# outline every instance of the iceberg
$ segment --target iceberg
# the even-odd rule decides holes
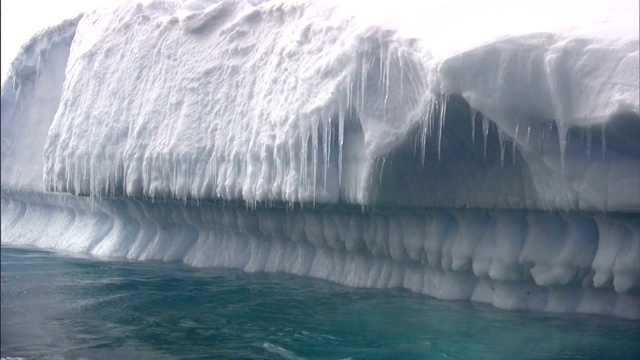
[[[41,32],[21,49],[2,88],[2,243],[137,260],[180,261],[193,266],[227,266],[252,271],[278,271],[324,279],[351,286],[408,289],[444,300],[473,300],[505,309],[599,314],[640,320],[640,82],[637,1],[619,1],[605,7],[576,2],[533,4],[494,0],[477,4],[448,0],[406,7],[375,4],[360,14],[364,5],[309,1],[147,1],[92,11]]]

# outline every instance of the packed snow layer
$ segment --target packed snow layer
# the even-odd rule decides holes
[[[38,34],[20,53],[2,90],[2,244],[35,246],[101,256],[178,261],[197,266],[228,266],[253,271],[280,271],[326,279],[351,286],[400,287],[444,299],[472,299],[502,308],[603,314],[640,319],[640,88],[637,2],[619,2],[613,10],[578,7],[575,17],[544,17],[529,5],[514,8],[513,1],[490,0],[481,5],[449,0],[424,3],[407,22],[389,22],[400,10],[360,17],[347,4],[334,9],[319,2],[272,1],[254,5],[240,1],[130,1],[115,10],[98,10]],[[520,19],[512,31],[500,26],[482,28],[489,18],[502,25]],[[582,4],[568,0],[559,7]]]
[[[324,279],[351,286],[381,288],[402,288],[447,300],[466,299],[491,304],[502,309],[592,313],[640,320],[640,215],[573,214],[530,211],[427,209],[421,211],[388,209],[363,213],[360,209],[330,205],[313,208],[261,207],[249,209],[207,203],[195,205],[159,203],[130,199],[104,199],[97,203],[83,197],[11,193],[2,196],[2,225],[3,243],[34,246],[77,253],[142,260],[180,261],[193,266],[222,266],[254,271],[278,271]]]

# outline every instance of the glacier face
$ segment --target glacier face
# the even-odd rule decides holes
[[[402,287],[444,299],[471,299],[504,308],[605,314],[640,319],[640,127],[638,19],[630,15],[613,24],[596,12],[562,29],[552,22],[510,33],[493,29],[442,43],[452,26],[428,27],[429,33],[387,26],[374,17],[364,20],[323,4],[279,1],[251,4],[240,1],[200,1],[129,2],[115,10],[97,10],[43,32],[22,49],[2,90],[2,242],[106,256],[182,261],[195,266],[230,266],[252,271],[281,271],[327,279],[352,286]],[[436,2],[445,19],[463,4]]]

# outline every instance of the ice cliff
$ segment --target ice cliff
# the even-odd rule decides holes
[[[21,49],[2,88],[2,242],[107,256],[181,261],[196,266],[230,266],[252,271],[281,271],[327,279],[352,286],[402,287],[443,299],[470,299],[509,309],[595,313],[640,319],[640,85],[637,1],[619,1],[604,9],[569,1],[546,13],[529,5],[495,0],[479,5],[456,1],[430,2],[415,9],[410,20],[390,21],[403,12],[397,9],[360,17],[349,5],[280,1],[257,3],[201,0],[128,2],[115,10],[97,10],[40,33]],[[571,20],[553,14],[572,10]]]

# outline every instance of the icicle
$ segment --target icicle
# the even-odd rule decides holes
[[[545,133],[544,150],[545,154],[548,150],[548,146],[549,147],[546,137],[549,136],[550,138],[553,131],[553,125],[554,124],[550,123]],[[554,139],[549,139],[552,140],[556,140]]]
[[[237,163],[239,163],[239,170],[238,168],[239,173],[236,177],[236,187],[235,191],[238,192],[238,188],[241,195],[244,191],[243,187],[244,188],[243,184],[246,184],[245,179],[246,181],[247,166],[248,160],[245,156],[241,155],[238,155],[238,158]],[[251,142],[249,143],[249,147],[252,147]]]
[[[388,99],[390,91],[390,85],[391,79],[390,81],[391,67],[391,54],[390,56],[391,49],[388,49],[385,70],[386,75],[385,82],[385,91],[383,107],[383,111],[384,119],[386,119],[386,112]]]
[[[543,152],[544,148],[546,133],[546,126],[542,126],[542,133],[540,137],[538,142],[539,142],[538,146],[541,153]]]
[[[386,155],[383,155],[382,158],[382,164],[380,169],[379,178],[379,183],[382,183],[382,178],[385,164],[386,160]]]
[[[350,112],[350,110],[352,107],[352,82],[349,78],[348,82],[347,93],[347,99],[346,103],[347,109],[346,107],[347,112]]]
[[[446,108],[448,97],[448,95],[442,95],[441,98],[442,103],[440,107],[439,123],[438,138],[438,160],[441,160],[442,136],[444,130],[446,113]]]
[[[516,152],[518,136],[519,128],[519,120],[518,123],[516,125],[514,138],[512,142],[512,164],[515,164],[516,158]]]
[[[329,123],[327,129],[327,135],[328,133],[327,140],[328,140],[327,147],[327,172],[329,168],[331,163],[331,153],[333,141],[334,133],[333,135],[332,123],[332,119],[333,118],[329,117]],[[326,183],[326,178],[325,181]]]
[[[563,175],[564,174],[564,170],[565,160],[564,160],[566,149],[567,143],[568,131],[566,127],[562,124],[558,124],[558,131],[560,150],[561,171]]]
[[[344,111],[342,107],[340,107],[339,114],[339,132],[338,137],[339,147],[338,152],[339,150],[338,159],[338,189],[341,185],[343,162],[343,154],[344,132],[344,121],[345,123],[344,115]]]
[[[605,159],[606,147],[606,141],[605,130],[606,123],[603,122],[601,126],[601,134],[602,152],[602,157],[603,161]]]
[[[500,148],[500,153],[501,167],[504,167],[504,161],[506,150],[506,143],[507,139],[506,138],[507,136],[505,132],[501,130],[498,130],[499,133],[498,136]]]
[[[436,102],[433,98],[429,105],[426,113],[422,131],[421,144],[422,165],[424,165],[426,158],[426,149],[427,139],[431,134],[432,128],[435,121],[435,116]]]
[[[403,86],[404,70],[403,59],[401,55],[403,54],[399,53],[398,54],[398,58],[400,70],[400,87],[399,100],[402,105],[403,93]]]
[[[179,200],[178,197],[178,191],[177,191],[179,179],[179,172],[177,164],[174,163],[172,167],[173,171],[173,183],[170,190],[173,194],[174,195],[174,199]]]
[[[360,104],[359,113],[361,114],[364,112],[365,94],[367,79],[368,74],[369,66],[366,62],[366,57],[364,56],[363,55],[361,74],[360,97]]]
[[[485,164],[487,161],[487,145],[490,123],[487,116],[483,114],[483,124],[482,122],[483,127],[483,131],[484,149],[484,154]]]
[[[191,163],[190,159],[188,160],[187,161],[187,183],[186,181],[187,186],[187,190],[188,190],[185,195],[187,197],[193,196],[194,194],[192,187],[193,182],[191,176],[192,172],[191,171]]]
[[[329,119],[329,123],[325,124],[321,123],[322,127],[322,132],[323,154],[323,187],[326,191],[327,187],[327,173],[328,169],[327,168],[329,163],[328,158],[328,134],[327,130],[330,126],[330,117]]]
[[[308,184],[307,179],[307,157],[308,135],[308,131],[305,137],[305,133],[301,128],[300,132],[301,144],[300,161],[301,165],[300,174],[301,172],[300,183],[301,181],[300,188],[302,189],[306,189]]]
[[[380,42],[379,63],[379,69],[378,90],[378,94],[381,94],[382,87],[384,83],[384,72],[383,61],[382,61],[384,53],[383,47],[381,42]]]
[[[317,155],[319,150],[318,137],[318,125],[319,121],[316,121],[315,124],[314,129],[312,133],[312,148],[313,154],[312,152],[313,166],[313,177],[312,181],[313,189],[313,204],[315,208],[317,189],[316,191],[317,179],[317,164],[318,166]]]
[[[527,130],[526,141],[527,149],[529,145],[530,136],[531,132],[531,127],[529,126],[527,126]]]
[[[586,131],[587,152],[587,158],[590,162],[591,158],[591,129],[589,126]]]
[[[430,106],[425,114],[424,120],[422,124],[421,132],[419,140],[420,141],[421,161],[422,165],[424,166],[426,155],[426,147],[428,128],[430,119],[429,118],[431,111],[431,106]]]
[[[474,109],[472,109],[471,112],[471,123],[472,131],[471,135],[472,143],[475,143],[475,121],[476,115],[478,111]]]

